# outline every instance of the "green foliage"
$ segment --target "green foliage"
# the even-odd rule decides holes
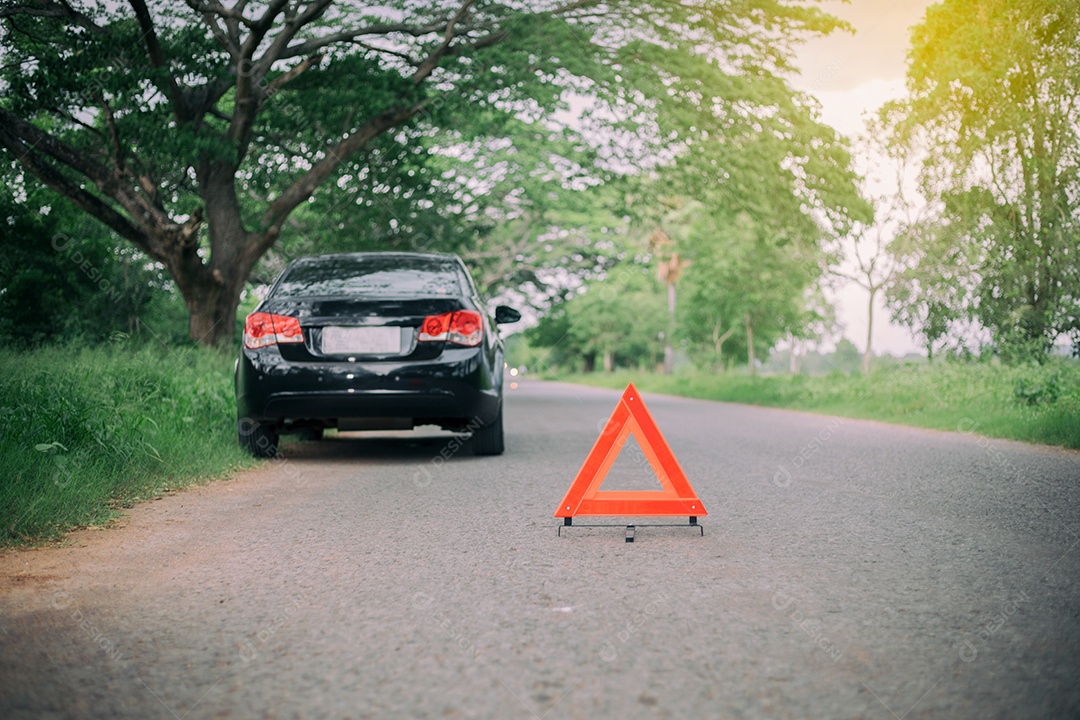
[[[914,227],[908,227],[892,241],[889,250],[900,263],[900,268],[884,289],[884,298],[894,321],[921,337],[929,359],[948,343],[950,330],[963,319],[971,318],[975,313],[971,303],[977,289],[977,278],[970,272],[975,263],[968,255],[973,249],[969,245],[955,242],[943,226],[925,223]]]
[[[5,430],[0,436],[0,451],[5,459],[5,472],[0,475],[0,544],[48,539],[70,528],[104,522],[125,505],[250,463],[235,443],[235,403],[232,387],[232,359],[214,351],[133,346],[122,342],[93,349],[69,346],[46,347],[28,353],[0,352],[0,409]]]
[[[747,213],[740,212],[728,223],[714,225],[695,239],[687,256],[690,263],[685,276],[681,322],[682,334],[718,367],[724,364],[723,347],[728,343],[734,362],[746,362],[747,324],[752,329],[756,356],[764,356],[778,339],[792,332],[801,332],[806,322],[803,299],[821,270],[814,247],[800,249],[785,241],[783,230],[771,232]],[[727,341],[720,342],[726,332],[731,333]]]
[[[658,227],[672,242],[662,253],[676,254],[688,264],[677,285],[680,344],[703,366],[720,367],[766,354],[782,336],[812,336],[826,317],[813,293],[825,267],[836,260],[828,250],[854,221],[870,219],[871,209],[859,193],[847,143],[819,121],[810,101],[794,92],[780,74],[761,66],[750,72],[733,72],[675,42],[670,47],[634,46],[631,50],[641,65],[633,82],[658,103],[658,132],[673,159],[659,166],[636,187],[630,209],[633,223],[647,234]],[[678,208],[695,208],[690,214]]]
[[[857,372],[861,366],[861,354],[857,347],[851,341],[846,338],[841,338],[837,343],[835,350],[832,356],[832,367],[840,372],[849,373]]]
[[[628,170],[680,161],[688,186],[733,188],[775,175],[783,191],[772,202],[744,203],[758,220],[775,216],[789,230],[815,213],[838,225],[854,205],[844,148],[780,78],[792,68],[792,46],[805,33],[827,33],[840,25],[809,1],[756,0],[702,5],[576,2],[521,3],[393,0],[373,6],[341,2],[309,17],[280,4],[159,4],[151,8],[152,33],[122,4],[87,2],[68,12],[43,12],[37,3],[14,4],[4,15],[5,62],[0,68],[0,111],[8,122],[0,138],[13,160],[57,186],[165,266],[210,343],[221,343],[251,263],[280,241],[280,249],[256,275],[264,280],[295,254],[376,247],[456,250],[472,257],[488,289],[524,284],[540,305],[574,282],[552,282],[560,273],[587,277],[609,264],[574,196]],[[754,191],[759,201],[778,188],[768,182]],[[339,147],[344,138],[365,138],[347,153]],[[199,246],[198,262],[191,262],[189,231]],[[204,290],[223,281],[227,298]],[[35,129],[50,132],[51,142],[38,143]],[[745,197],[727,201],[725,219]]]
[[[559,378],[563,380],[621,389],[631,380],[641,391],[793,409],[979,435],[1080,449],[1080,363],[1054,360],[1042,366],[1012,367],[984,363],[944,362],[927,365],[898,365],[865,374],[835,372],[826,376],[778,375],[752,377],[745,372],[710,373],[692,372],[666,376],[644,373],[594,374]],[[1057,400],[1032,403],[1014,392],[1021,382],[1028,387],[1057,388]]]
[[[667,323],[667,315],[661,290],[654,273],[648,265],[627,260],[609,270],[604,279],[590,284],[588,291],[571,298],[542,319],[538,325],[525,333],[530,346],[552,348],[546,362],[588,372],[599,367],[609,371],[615,367],[655,367],[663,358],[663,347],[660,339]]]
[[[71,208],[61,197],[45,189],[32,187],[32,194],[24,203],[15,203],[11,197],[0,194],[0,224],[4,229],[4,251],[0,256],[0,343],[7,347],[24,348],[51,342],[76,340],[97,344],[117,333],[133,333],[139,329],[139,321],[155,293],[162,289],[163,278],[136,249],[118,244],[103,227]]]
[[[975,321],[988,329],[1002,358],[1010,362],[1044,359],[1057,338],[1065,333],[1080,343],[1080,166],[1080,53],[1080,5],[1049,0],[983,0],[975,13],[967,0],[946,0],[931,7],[912,35],[907,100],[887,106],[882,116],[892,128],[898,145],[925,157],[921,177],[924,195],[940,205],[940,213],[910,230],[898,249],[908,268],[889,295],[898,319],[921,331],[929,346],[946,333],[943,329],[955,321]]]
[[[1060,383],[1060,373],[1055,371],[1048,374],[1044,371],[1036,371],[1030,374],[1022,375],[1016,379],[1014,393],[1016,398],[1029,405],[1052,404],[1058,401],[1061,392]]]

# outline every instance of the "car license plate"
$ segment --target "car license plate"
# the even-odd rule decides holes
[[[322,331],[322,353],[327,354],[399,354],[401,350],[401,332],[399,327],[324,327]]]

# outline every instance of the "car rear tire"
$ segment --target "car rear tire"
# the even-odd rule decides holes
[[[276,455],[279,441],[279,432],[274,426],[249,418],[242,417],[238,421],[238,437],[240,446],[256,458],[270,458]]]
[[[473,444],[473,450],[476,455],[501,455],[504,451],[503,415],[501,406],[496,418],[490,425],[479,428],[472,436]]]

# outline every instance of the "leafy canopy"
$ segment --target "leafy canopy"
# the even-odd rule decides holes
[[[1080,343],[1080,112],[1080,5],[1046,0],[979,0],[947,0],[929,8],[923,22],[913,32],[908,79],[908,97],[882,111],[899,145],[925,160],[920,173],[923,192],[941,211],[896,245],[909,267],[892,296],[900,318],[919,323],[926,338],[938,337],[952,318],[977,322],[989,330],[999,351],[1008,358],[1043,357],[1058,336],[1069,333]],[[971,295],[952,292],[950,263],[963,258],[974,284]]]

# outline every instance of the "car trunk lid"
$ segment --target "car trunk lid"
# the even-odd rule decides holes
[[[282,356],[289,361],[307,361],[350,362],[359,357],[369,360],[427,359],[437,357],[442,350],[443,342],[417,342],[418,331],[426,317],[463,309],[460,300],[453,298],[382,298],[374,299],[329,297],[270,299],[264,306],[264,311],[298,318],[305,337],[305,343],[281,347]]]

